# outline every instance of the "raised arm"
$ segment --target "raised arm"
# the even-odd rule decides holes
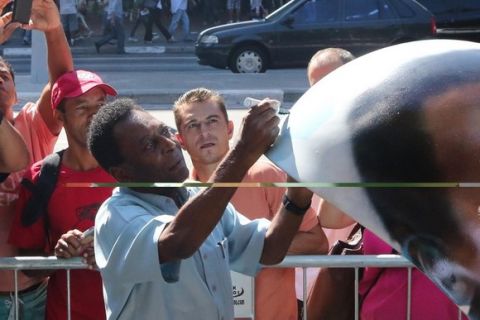
[[[270,226],[266,233],[264,245],[260,262],[266,265],[276,264],[282,261],[286,254],[290,246],[292,241],[296,235],[302,221],[303,215],[287,209],[284,205],[282,205],[272,221]],[[310,206],[313,193],[309,189],[297,187],[287,188],[286,196],[295,208],[306,208],[305,213]],[[287,181],[291,182],[295,182],[290,176]]]
[[[158,243],[160,262],[182,259],[189,257],[198,249],[212,231],[221,218],[228,203],[236,190],[236,187],[222,188],[214,188],[210,187],[201,192],[194,198],[189,200],[179,211],[173,220],[160,235]],[[269,147],[277,136],[279,131],[278,127],[279,119],[276,115],[275,110],[267,103],[263,103],[251,109],[243,122],[240,139],[227,155],[211,177],[209,182],[240,182],[249,168]]]
[[[16,129],[13,127],[7,119],[3,119],[3,112],[0,111],[0,172],[7,173],[18,171],[24,169],[30,162],[29,156],[30,157],[28,150],[23,139]]]
[[[327,254],[329,247],[328,240],[325,233],[319,223],[307,231],[298,231],[295,236],[288,250],[288,254]]]
[[[322,199],[322,201],[319,207],[318,216],[319,221],[321,226],[332,229],[340,229],[351,225],[356,222],[342,211],[329,202]]]
[[[70,49],[64,33],[57,7],[53,0],[33,0],[32,8],[31,21],[29,25],[23,27],[26,29],[33,29],[43,31],[45,35],[47,47],[47,55],[49,74],[49,82],[43,90],[38,101],[38,109],[48,127],[53,134],[59,134],[62,127],[60,123],[54,119],[51,104],[51,99],[50,86],[56,81],[58,77],[67,72],[73,70],[73,61]]]

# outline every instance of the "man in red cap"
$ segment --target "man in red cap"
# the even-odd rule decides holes
[[[97,211],[102,202],[111,195],[111,188],[68,187],[68,183],[114,182],[113,178],[100,167],[87,148],[86,138],[88,127],[93,116],[105,103],[107,95],[115,96],[116,92],[112,87],[104,83],[100,77],[94,73],[82,70],[78,70],[66,73],[57,79],[52,88],[51,102],[55,118],[63,124],[69,147],[62,153],[55,188],[47,203],[45,212],[34,219],[29,225],[21,216],[27,214],[25,207],[35,190],[22,186],[9,239],[10,243],[19,248],[24,255],[55,255],[62,258],[81,256],[93,267],[95,263],[93,252],[93,237],[84,235],[84,231],[93,226]],[[102,284],[100,274],[93,270],[73,270],[71,274],[71,319],[96,320],[105,318],[105,311],[102,294]],[[50,276],[47,291],[47,306],[46,319],[67,319],[67,283],[65,270],[52,271],[38,270],[23,271],[32,276]],[[24,178],[37,185],[42,162],[32,165]]]
[[[73,63],[71,54],[60,20],[58,10],[53,0],[34,0],[32,4],[31,20],[29,26],[22,26],[27,29],[35,29],[44,32],[48,51],[48,64],[50,80],[36,103],[27,103],[15,117],[12,106],[18,103],[13,71],[8,62],[0,57],[0,109],[4,116],[3,121],[8,121],[20,132],[29,152],[28,167],[33,163],[42,159],[53,151],[54,146],[61,129],[61,123],[54,118],[50,103],[50,85],[63,73],[73,70]],[[27,320],[42,320],[45,306],[46,284],[45,278],[29,277],[20,272],[17,277],[18,301],[21,310],[17,316],[14,312],[16,303],[14,291],[15,289],[14,274],[13,270],[1,270],[0,275],[0,319],[12,319],[18,317]],[[26,169],[11,173],[0,185],[0,256],[5,257],[18,255],[18,249],[7,243],[9,230],[14,216],[16,203],[18,196],[20,182]],[[11,22],[12,15],[10,11],[3,16],[0,22],[0,42],[5,41],[11,33],[20,24]],[[10,1],[5,0],[0,0],[0,9],[4,8]]]

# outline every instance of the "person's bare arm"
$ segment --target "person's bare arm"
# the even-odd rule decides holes
[[[318,214],[318,218],[321,226],[326,228],[335,229],[341,229],[346,227],[356,222],[354,220],[341,210],[336,207],[328,201],[323,200],[319,208]]]
[[[289,211],[282,205],[272,221],[270,226],[266,233],[264,245],[260,261],[262,264],[267,265],[276,264],[281,262],[285,256],[293,239],[297,233],[300,225],[303,219],[303,215],[295,214]],[[286,194],[288,198],[292,202],[299,208],[306,208],[310,206],[313,193],[307,188],[294,188],[287,188]],[[295,181],[289,177],[287,181],[291,182]]]
[[[52,134],[58,135],[62,127],[61,123],[54,118],[51,106],[51,94],[50,89],[52,84],[63,74],[73,70],[73,61],[70,49],[60,20],[60,16],[56,5],[53,0],[34,0],[32,6],[31,23],[24,28],[29,29],[33,29],[43,31],[45,35],[47,47],[47,55],[49,74],[49,82],[44,88],[38,101],[38,109],[42,117],[50,130]]]
[[[292,254],[296,255],[301,254],[324,254],[328,252],[329,247],[328,240],[321,226],[318,224],[307,231],[298,231],[293,240],[288,250],[288,254]]]
[[[215,188],[209,187],[190,200],[182,207],[169,225],[165,227],[158,240],[158,246],[159,258],[161,263],[190,257],[200,246],[212,231],[221,218],[228,203],[236,190],[236,187],[226,188]],[[279,119],[276,115],[275,110],[266,103],[262,103],[251,109],[243,122],[240,139],[227,155],[210,178],[209,182],[240,182],[249,168],[270,146],[279,133],[278,127]]]
[[[30,163],[30,155],[25,143],[19,132],[13,127],[7,119],[3,119],[0,122],[0,172],[8,173],[15,172],[23,169]],[[0,116],[3,118],[3,115]]]

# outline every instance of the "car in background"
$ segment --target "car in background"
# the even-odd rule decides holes
[[[228,68],[236,73],[249,73],[264,72],[269,68],[292,66],[306,66],[311,56],[321,48],[340,47],[350,51],[357,56],[393,44],[433,37],[437,29],[433,15],[425,7],[412,0],[292,0],[262,20],[243,22],[218,26],[204,30],[199,35],[195,44],[195,51],[200,63],[220,68]]]
[[[480,41],[480,0],[416,0],[434,14],[437,24],[437,34],[439,38],[457,39],[461,40]]]

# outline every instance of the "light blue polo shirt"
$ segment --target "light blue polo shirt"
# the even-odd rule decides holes
[[[170,320],[181,319],[189,320],[194,319],[234,319],[230,269],[253,277],[261,267],[259,263],[262,251],[266,231],[269,225],[269,221],[262,219],[251,221],[235,211],[232,205],[228,205],[220,221],[196,253],[190,258],[160,265],[159,261],[157,241],[164,227],[172,220],[178,209],[174,201],[170,198],[153,194],[139,193],[127,188],[117,188],[98,211],[95,223],[95,254],[97,264],[101,271],[107,315],[107,319],[166,319]],[[199,190],[188,189],[185,196],[194,196]],[[197,214],[208,214],[203,211]]]

